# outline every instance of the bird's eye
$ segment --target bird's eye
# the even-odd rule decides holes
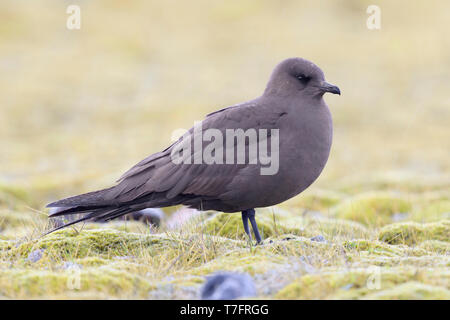
[[[299,75],[298,74],[297,79],[305,85],[308,83],[311,78],[307,76],[303,75]]]

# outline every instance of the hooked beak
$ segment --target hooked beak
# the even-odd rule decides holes
[[[325,93],[325,92],[329,92],[331,93],[340,95],[341,94],[340,89],[336,86],[329,83],[325,81],[322,81],[318,87],[319,87],[319,89]]]

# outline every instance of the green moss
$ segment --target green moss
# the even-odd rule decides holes
[[[450,259],[442,255],[437,255],[433,254],[431,255],[423,254],[425,255],[407,256],[388,256],[368,254],[363,253],[367,253],[363,251],[361,255],[353,258],[352,260],[354,266],[363,267],[373,266],[386,267],[405,267],[428,268],[432,266],[434,268],[444,268],[450,266]]]
[[[346,241],[343,245],[346,249],[360,251],[366,251],[371,254],[374,254],[386,256],[398,256],[404,254],[404,249],[400,247],[396,246],[389,245],[383,242],[366,240],[353,240],[351,241]]]
[[[166,285],[173,285],[180,288],[185,287],[197,287],[196,292],[200,289],[198,286],[204,283],[205,281],[205,276],[183,274],[182,276],[172,277],[165,281],[161,281],[163,282],[159,284],[160,287]]]
[[[307,191],[281,204],[282,207],[291,208],[303,208],[308,210],[319,211],[324,211],[340,202],[344,196],[341,194],[336,192],[325,190],[315,190],[313,191]]]
[[[328,242],[321,242],[313,241],[308,238],[298,236],[290,234],[285,234],[273,238],[267,239],[263,245],[256,248],[256,250],[264,251],[271,255],[274,254],[288,259],[295,264],[300,262],[301,264],[306,263],[307,268],[320,269],[324,267],[333,265],[338,266],[344,266],[349,262],[348,257],[341,246]]]
[[[27,226],[36,226],[37,223],[46,220],[43,216],[36,213],[12,211],[10,210],[4,209],[0,211],[0,231],[10,228],[20,227]]]
[[[205,233],[217,235],[234,239],[240,239],[245,240],[247,237],[243,228],[241,214],[218,213],[205,221]],[[257,218],[258,227],[262,237],[265,238],[285,233],[289,233],[302,234],[302,229],[291,226],[288,226],[275,220],[275,222],[272,220],[273,216],[269,214],[264,215],[260,214]],[[276,215],[274,219],[277,219]]]
[[[149,233],[149,226],[144,223],[137,221],[130,221],[115,220],[105,223],[92,223],[94,222],[87,223],[83,226],[83,230],[106,229],[111,229],[126,232],[132,233],[147,234]]]
[[[247,247],[246,242],[211,236],[203,234],[191,234],[182,236],[176,233],[166,234],[151,234],[147,235],[134,233],[129,233],[112,229],[101,229],[87,230],[77,233],[69,229],[64,229],[51,234],[37,240],[23,242],[17,247],[6,252],[11,262],[18,266],[28,266],[27,257],[32,250],[45,249],[44,255],[35,266],[43,267],[47,264],[54,264],[61,265],[68,261],[74,261],[79,264],[96,265],[102,265],[104,261],[96,259],[92,261],[84,261],[83,258],[92,257],[103,259],[114,259],[104,263],[109,265],[121,262],[125,268],[129,267],[133,257],[138,257],[140,265],[138,269],[146,269],[150,266],[158,272],[162,269],[174,271],[180,269],[196,267],[213,259],[232,249]],[[132,269],[138,267],[133,264]]]
[[[46,216],[35,212],[15,211],[4,209],[0,211],[0,239],[18,239],[24,237],[29,237],[33,235],[37,236],[39,232],[38,229],[41,229],[46,223]]]
[[[353,270],[348,272],[332,272],[317,274],[311,274],[305,275],[287,286],[278,292],[276,296],[279,299],[332,299],[340,291],[352,291],[346,295],[356,297],[362,295],[369,290],[367,287],[367,282],[370,276],[370,275],[367,271],[359,270],[357,271]]]
[[[303,226],[304,232],[308,237],[314,236],[319,234],[324,235],[326,239],[333,240],[345,240],[359,238],[366,238],[370,237],[371,233],[365,226],[360,223],[352,221],[340,219],[324,218],[309,218],[304,220]]]
[[[13,242],[8,240],[1,240],[0,238],[0,253],[4,252],[5,251],[9,250],[13,248]]]
[[[155,237],[135,224],[77,225],[82,235],[68,233],[45,243],[40,239],[33,241],[44,229],[35,218],[17,223],[11,219],[0,232],[0,238],[15,240],[1,243],[0,272],[11,271],[0,285],[0,298],[107,298],[148,297],[142,289],[136,294],[125,285],[117,283],[117,291],[111,290],[109,283],[75,290],[34,289],[21,291],[20,280],[29,274],[25,286],[34,278],[64,277],[64,268],[72,262],[81,265],[84,273],[103,272],[103,267],[142,277],[157,284],[178,280],[173,286],[163,287],[150,297],[188,297],[177,284],[193,285],[202,275],[192,279],[191,270],[214,264],[216,268],[245,268],[246,255],[256,273],[265,271],[266,264],[278,287],[267,286],[265,275],[257,274],[256,284],[268,297],[283,284],[305,272],[336,273],[378,265],[386,272],[405,274],[404,266],[414,265],[413,275],[429,269],[435,274],[436,282],[409,275],[389,287],[382,282],[382,291],[413,281],[431,286],[446,287],[450,266],[446,240],[424,240],[409,246],[376,241],[379,227],[401,221],[434,222],[449,218],[446,204],[450,199],[450,163],[445,143],[450,141],[448,125],[448,85],[437,81],[439,70],[449,69],[448,44],[445,35],[450,2],[418,2],[398,19],[389,19],[389,35],[375,38],[378,64],[368,62],[367,32],[347,32],[347,26],[360,21],[365,5],[359,0],[342,1],[338,11],[323,7],[323,2],[285,1],[283,14],[274,14],[275,2],[251,0],[243,2],[223,1],[219,4],[178,2],[176,7],[184,15],[157,14],[171,9],[162,1],[139,1],[132,6],[114,1],[97,1],[89,7],[90,22],[89,31],[74,34],[81,45],[74,48],[53,40],[61,36],[61,28],[55,28],[55,22],[63,17],[61,5],[43,6],[41,1],[0,1],[2,16],[14,18],[0,20],[2,75],[2,98],[0,124],[0,210],[8,209],[32,216],[33,212],[25,207],[40,208],[47,202],[111,185],[128,163],[141,159],[144,146],[154,151],[161,150],[173,129],[188,126],[190,120],[205,113],[213,101],[235,101],[260,91],[262,79],[268,75],[273,62],[263,56],[255,62],[255,51],[264,46],[267,57],[276,56],[289,39],[298,39],[298,28],[308,27],[308,19],[299,19],[299,15],[314,17],[314,27],[324,43],[339,36],[341,43],[352,43],[352,61],[344,59],[332,71],[344,85],[360,79],[343,99],[333,99],[333,114],[339,126],[329,164],[321,178],[299,196],[281,205],[290,211],[286,214],[276,213],[276,225],[267,211],[258,209],[257,221],[274,227],[271,237],[276,243],[249,248],[247,242],[213,235],[198,227],[183,226]],[[364,221],[370,210],[346,218],[331,216],[345,198],[372,191],[412,202],[411,210],[376,215],[377,220]],[[311,297],[362,297],[374,293],[347,281],[341,281],[342,287],[321,286],[319,276],[317,291],[311,290]],[[305,38],[309,55],[328,64],[346,55],[346,45],[336,46],[335,52],[325,52],[315,39]],[[227,90],[239,67],[252,60],[248,69],[262,65],[235,90]],[[404,70],[414,70],[416,79],[423,79],[424,85],[416,96],[406,97],[405,105],[397,106],[404,92],[413,89]],[[405,7],[394,1],[384,1],[384,12],[396,17]],[[25,263],[28,253],[42,245],[46,246],[42,259],[35,263]],[[252,31],[254,26],[263,26],[264,21],[271,21],[271,28],[267,38]],[[416,35],[423,30],[427,35],[436,30],[427,40],[430,44],[422,51]],[[161,45],[168,36],[159,31],[161,24],[171,28],[170,45]],[[319,235],[325,237],[327,243],[313,243],[307,239]],[[378,108],[356,108],[362,99]],[[245,239],[238,215],[236,227],[242,235],[232,238]],[[342,243],[353,240],[354,248],[343,248]],[[173,94],[173,78],[177,80],[178,94]],[[344,72],[350,65],[367,66]],[[118,231],[110,240],[103,233]],[[210,67],[211,56],[215,58],[218,67]],[[112,19],[122,21],[120,25],[109,24]],[[175,208],[166,208],[168,218]],[[177,56],[188,56],[188,64]],[[8,288],[8,282],[15,283],[16,288]],[[413,109],[414,117],[404,116]],[[224,69],[221,61],[232,66]],[[85,239],[86,232],[95,239]],[[123,274],[113,274],[119,281]],[[421,61],[429,62],[426,69]],[[265,39],[274,45],[266,46]]]
[[[420,222],[429,222],[436,221],[444,219],[450,219],[450,200],[436,200],[429,202],[429,201],[413,210],[411,214],[411,219]]]
[[[386,265],[391,264],[392,260],[391,258],[404,257],[418,257],[427,256],[430,254],[427,250],[418,247],[412,248],[405,245],[390,245],[386,243],[374,240],[353,240],[344,242],[343,245],[347,250],[351,254],[357,252],[361,257],[366,256],[368,257],[367,262],[370,263],[374,256],[378,256],[386,260],[380,265]],[[373,264],[378,264],[374,260]]]
[[[317,274],[307,274],[283,288],[275,296],[280,299],[359,299],[363,298],[367,295],[395,287],[396,285],[410,281],[416,281],[427,284],[434,285],[442,281],[440,273],[433,270],[423,271],[413,268],[362,268],[345,271],[334,270]]]
[[[127,272],[106,267],[100,267],[84,270],[74,269],[62,271],[31,270],[23,269],[10,269],[0,271],[0,294],[10,298],[21,297],[25,296],[31,298],[46,295],[54,295],[74,291],[97,291],[106,293],[111,297],[133,298],[134,297],[146,297],[147,292],[152,288],[151,284],[141,276],[135,275]]]
[[[104,229],[84,230],[78,233],[70,229],[65,229],[52,233],[37,240],[24,242],[13,252],[23,257],[31,251],[37,249],[47,249],[48,254],[60,258],[81,258],[87,256],[123,256],[135,252],[140,249],[145,248],[154,253],[163,247],[173,245],[173,241],[161,235],[143,235],[132,233],[128,233],[111,229]]]
[[[267,251],[271,253],[279,254],[285,256],[302,256],[311,255],[312,252],[317,256],[325,255],[323,253],[329,254],[329,251],[333,251],[335,249],[335,245],[325,242],[321,242],[313,241],[308,238],[303,237],[292,234],[284,234],[279,236],[267,239],[265,245],[259,249]]]
[[[81,259],[76,259],[75,262],[76,263],[84,267],[93,267],[105,265],[111,263],[111,259],[106,259],[98,257],[92,256],[87,256],[89,257],[79,258]]]
[[[207,275],[211,273],[224,270],[229,271],[242,272],[246,272],[253,275],[266,272],[271,269],[274,265],[283,263],[287,260],[283,257],[275,254],[270,254],[266,252],[257,250],[258,251],[252,253],[247,250],[236,250],[221,256],[198,267],[191,270],[190,274],[195,275]]]
[[[284,210],[279,208],[258,210],[256,218],[261,233],[264,239],[270,238],[285,234],[293,234],[310,238],[318,235],[322,235],[329,239],[343,239],[362,238],[369,237],[370,233],[365,226],[357,222],[340,219],[335,219],[323,217],[304,217],[299,209]],[[215,234],[229,238],[246,240],[247,238],[243,229],[241,215],[237,214],[218,213],[205,221],[204,233]]]
[[[392,244],[401,244],[412,245],[427,240],[450,241],[450,220],[443,220],[438,222],[422,224],[413,222],[398,223],[385,226],[380,231],[378,235],[379,240]]]
[[[339,181],[339,183],[336,187],[338,190],[352,194],[368,191],[377,190],[383,191],[386,190],[397,190],[407,192],[414,192],[421,193],[429,191],[436,191],[445,190],[450,187],[449,181],[449,174],[444,173],[437,176],[429,175],[423,175],[411,172],[399,171],[394,171],[392,172],[378,172],[372,175],[368,174],[352,176],[350,178]]]
[[[3,184],[0,183],[0,205],[4,205],[10,207],[16,207],[17,205],[18,204],[27,202],[29,198],[27,192],[23,189],[16,186],[7,185]]]
[[[427,285],[419,282],[411,281],[396,286],[392,288],[366,295],[363,299],[372,299],[393,300],[446,300],[450,299],[450,290],[439,286],[435,286]]]
[[[449,242],[434,240],[428,240],[421,242],[419,245],[419,247],[425,250],[433,252],[439,254],[443,254],[447,255],[450,254],[450,244]]]
[[[392,217],[394,213],[408,213],[411,209],[411,204],[405,199],[399,196],[392,195],[388,193],[375,192],[377,193],[368,193],[356,196],[340,204],[333,209],[334,215],[339,218],[353,220],[369,226],[380,226],[393,222]]]

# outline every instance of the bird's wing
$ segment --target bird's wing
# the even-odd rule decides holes
[[[207,164],[203,163],[197,164],[177,164],[172,161],[171,152],[184,141],[180,138],[179,140],[163,151],[152,155],[141,161],[125,173],[119,180],[119,184],[107,192],[105,199],[115,200],[121,203],[131,201],[150,194],[163,192],[168,200],[180,194],[215,197],[226,191],[226,186],[241,170],[249,164],[232,164],[228,165],[218,164]],[[224,133],[226,129],[241,129],[246,130],[252,128],[276,128],[278,121],[284,112],[265,107],[252,101],[244,104],[234,106],[220,110],[208,115],[201,123],[203,133],[207,129],[217,129]],[[192,127],[184,137],[196,135]],[[195,149],[188,156],[195,157]]]

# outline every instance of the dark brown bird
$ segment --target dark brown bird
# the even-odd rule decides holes
[[[310,61],[300,58],[291,58],[283,61],[275,67],[263,95],[253,100],[219,110],[208,115],[203,121],[192,128],[176,142],[164,150],[151,155],[137,164],[125,173],[113,187],[68,198],[51,203],[47,207],[64,207],[68,208],[50,216],[84,213],[83,217],[51,231],[85,220],[110,220],[134,211],[150,207],[162,207],[182,204],[201,210],[214,210],[226,212],[241,212],[245,231],[251,239],[248,223],[250,219],[257,243],[262,242],[255,219],[255,208],[276,205],[302,192],[318,178],[328,159],[332,141],[332,117],[323,97],[326,92],[340,94],[339,88],[326,82],[322,70]],[[267,148],[265,155],[270,155],[270,169],[266,158],[262,157],[257,162],[251,155],[252,148],[255,144],[252,138],[251,130],[257,133],[257,147],[260,157],[265,141]],[[212,155],[216,161],[201,161],[202,154],[208,147],[208,141],[217,143]],[[226,133],[244,131],[244,149],[239,150],[239,139]],[[174,161],[177,153],[183,161]],[[230,150],[236,153],[231,152],[230,161],[226,157]],[[244,150],[245,158],[238,160]],[[196,141],[200,141],[200,148],[196,148]],[[221,136],[225,137],[223,141],[217,141]]]

